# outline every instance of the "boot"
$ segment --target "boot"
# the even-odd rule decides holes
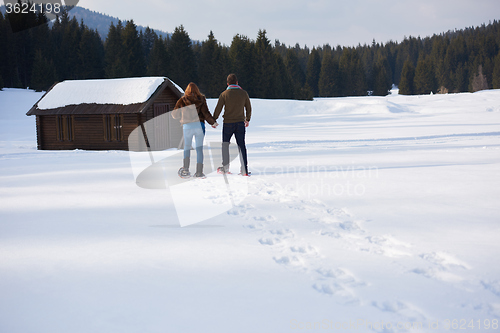
[[[229,149],[230,143],[228,142],[223,142],[222,145],[222,164],[225,169],[225,171],[227,171],[229,170],[230,158],[230,154]]]
[[[187,171],[189,172],[190,161],[190,157],[186,157],[188,158],[184,158],[183,161],[183,168]]]
[[[206,177],[203,172],[203,163],[197,163],[196,168],[196,173],[195,173],[194,177],[199,178],[206,178]]]
[[[179,176],[182,178],[188,178],[191,176],[189,171],[190,159],[189,157],[183,159],[183,166],[179,171]]]

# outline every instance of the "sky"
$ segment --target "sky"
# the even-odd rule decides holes
[[[377,42],[400,41],[409,36],[430,36],[451,30],[481,25],[500,18],[500,0],[330,0],[253,0],[249,1],[227,0],[192,0],[188,1],[158,0],[80,0],[78,5],[82,7],[125,20],[133,19],[136,24],[146,26],[172,33],[176,27],[182,25],[193,40],[204,41],[212,30],[216,39],[223,44],[230,45],[234,35],[239,34],[255,40],[259,29],[266,29],[268,38],[273,42],[278,39],[290,47],[298,43],[302,48],[305,44],[309,47],[327,45],[355,46],[359,44],[370,44],[374,38]]]

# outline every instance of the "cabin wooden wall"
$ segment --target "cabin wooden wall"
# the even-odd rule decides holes
[[[142,115],[136,114],[111,115],[111,117],[121,117],[121,135],[118,139],[113,131],[113,136],[106,135],[106,124],[105,115],[99,114],[79,114],[58,116],[54,115],[41,115],[37,116],[37,129],[38,149],[45,150],[71,150],[75,149],[92,150],[129,150],[128,141],[130,133],[143,123],[154,118],[154,104],[159,103],[168,104],[169,111],[173,110],[178,98],[171,90],[167,88],[156,98],[154,102]],[[182,129],[179,124],[166,124],[173,127],[173,131],[178,137],[179,128],[182,134]],[[144,150],[143,148],[129,147],[133,150]],[[162,149],[170,148],[163,145]],[[65,119],[71,118],[70,123]],[[61,130],[65,131],[61,136]],[[71,124],[71,129],[67,127]]]
[[[103,115],[67,115],[63,117],[72,117],[72,137],[69,138],[67,128],[63,136],[59,134],[57,116],[53,115],[42,116],[38,116],[38,126],[41,130],[38,136],[39,144],[38,142],[39,149],[48,150],[71,150],[75,149],[94,150],[128,150],[128,144],[127,139],[129,135],[138,125],[138,119],[136,114],[129,114],[127,115],[116,115],[122,117],[121,122],[122,125],[120,137],[113,135],[110,141],[106,141],[105,128],[105,123]]]

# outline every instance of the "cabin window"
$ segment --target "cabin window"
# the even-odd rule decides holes
[[[108,142],[119,141],[117,142],[123,141],[123,115],[103,115],[104,136],[104,140]]]
[[[116,141],[123,141],[123,135],[122,131],[123,123],[123,116],[121,115],[115,115],[114,120],[114,130]]]
[[[66,137],[68,141],[73,141],[74,137],[73,124],[73,120],[72,116],[66,116],[65,122],[66,126]]]
[[[70,142],[74,140],[74,133],[73,116],[69,115],[60,115],[56,116],[56,134],[58,141],[70,141]]]
[[[64,124],[62,116],[56,116],[56,133],[58,141],[64,141]]]

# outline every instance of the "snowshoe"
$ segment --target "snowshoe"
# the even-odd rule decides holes
[[[223,167],[218,167],[217,169],[217,173],[222,174],[232,174],[229,170]]]
[[[205,174],[203,173],[199,174],[196,173],[192,176],[194,177],[192,178],[203,179],[207,178]]]
[[[187,170],[183,167],[181,167],[178,172],[179,177],[185,179],[187,179],[191,177],[191,175],[189,171],[190,170]]]

